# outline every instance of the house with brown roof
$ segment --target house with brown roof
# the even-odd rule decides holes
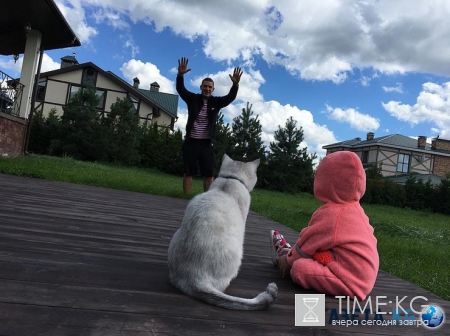
[[[367,168],[372,164],[381,164],[381,170],[383,177],[387,178],[402,184],[412,175],[425,180],[430,179],[432,183],[437,184],[445,175],[450,173],[450,140],[438,137],[431,139],[431,144],[427,142],[427,137],[421,135],[416,139],[398,134],[387,135],[375,138],[374,132],[368,132],[365,141],[360,138],[356,138],[324,146],[322,147],[327,150],[327,154],[337,151],[348,150],[356,153],[360,157],[364,167]]]
[[[95,64],[91,62],[79,64],[74,55],[61,58],[61,69],[40,73],[35,106],[36,110],[42,110],[45,117],[53,109],[57,110],[57,115],[63,115],[63,108],[82,86],[94,86],[99,101],[97,108],[100,114],[104,115],[110,112],[111,105],[119,99],[126,98],[130,100],[134,107],[135,113],[139,115],[142,124],[156,123],[160,126],[168,127],[172,130],[177,119],[178,95],[160,92],[158,83],[153,82],[147,90],[139,87],[139,79],[135,78],[132,85],[128,83],[110,71],[105,71]]]

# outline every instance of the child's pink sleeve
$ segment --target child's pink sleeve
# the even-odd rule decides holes
[[[296,243],[297,244],[293,245],[291,249],[287,255],[287,259],[288,263],[292,266],[293,262],[298,259],[301,258],[311,258],[312,256],[304,253],[299,246],[300,238],[299,238]]]
[[[308,226],[301,231],[299,238],[296,243],[292,248],[287,257],[288,263],[291,265],[296,260],[300,258],[311,258],[316,252],[329,250],[336,246],[336,223],[338,222],[340,215],[340,211],[337,212],[327,207],[320,208],[314,213]]]

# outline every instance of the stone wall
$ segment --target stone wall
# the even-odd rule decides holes
[[[27,128],[27,122],[21,118],[13,116],[0,112],[0,155],[15,156],[24,154],[24,145],[26,136]]]

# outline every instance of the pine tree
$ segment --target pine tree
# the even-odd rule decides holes
[[[153,123],[143,128],[142,133],[139,152],[141,157],[141,166],[151,168],[159,168],[161,164],[162,160],[160,150],[163,145],[162,137],[161,137],[159,128],[157,123]]]
[[[28,151],[33,153],[40,154],[51,154],[50,148],[51,142],[57,139],[59,132],[61,124],[60,118],[57,116],[57,112],[56,108],[52,108],[49,112],[48,117],[44,117],[42,109],[35,111],[32,120],[32,125],[29,142]]]
[[[253,117],[252,105],[247,102],[247,107],[242,109],[242,114],[239,116],[233,119],[232,130],[232,137],[231,158],[241,161],[251,161],[264,158],[265,147],[261,138],[262,128],[257,116]]]
[[[139,116],[137,115],[132,103],[128,99],[124,98],[122,99],[117,99],[117,101],[111,105],[111,110],[103,120],[103,125],[105,129],[109,151],[109,159],[114,162],[120,162],[132,165],[138,163],[140,158],[138,151],[140,137]]]
[[[98,98],[95,93],[95,88],[91,87],[82,87],[63,109],[64,113],[61,117],[61,124],[60,133],[57,140],[51,142],[51,150],[57,155],[67,155],[79,160],[96,161],[104,161],[107,157],[107,151],[105,151],[106,143],[102,126],[100,122],[100,115],[96,108],[98,104]]]
[[[276,141],[270,143],[270,148],[271,152],[268,156],[268,163],[262,173],[262,179],[266,188],[280,191],[295,192],[312,192],[314,174],[313,173],[313,161],[316,157],[316,154],[308,155],[307,148],[299,149],[299,147],[304,138],[302,127],[297,128],[297,122],[291,117],[287,119],[284,129],[280,125],[274,135]]]
[[[216,129],[215,146],[216,157],[215,164],[215,169],[216,175],[218,174],[222,161],[224,154],[230,155],[232,146],[232,136],[231,129],[229,123],[225,124],[224,119],[223,121],[224,115],[220,112],[219,112]]]

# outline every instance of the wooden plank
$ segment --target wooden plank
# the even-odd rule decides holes
[[[450,335],[450,319],[446,319],[445,326],[437,332],[413,326],[333,326],[330,321],[335,318],[344,319],[346,314],[338,314],[338,299],[326,296],[326,318],[328,323],[323,327],[295,327],[295,294],[314,294],[297,286],[289,279],[281,279],[269,256],[268,233],[270,229],[280,230],[291,243],[296,240],[298,233],[253,212],[249,213],[244,251],[244,260],[238,277],[232,283],[226,293],[244,297],[253,297],[265,288],[269,282],[275,281],[279,287],[279,298],[269,310],[261,312],[243,312],[229,311],[205,304],[181,293],[169,284],[166,260],[167,247],[171,237],[179,226],[188,201],[145,194],[10,176],[0,174],[0,335],[141,335],[158,334],[208,335],[212,334],[253,335],[291,334],[320,335],[395,335],[407,332],[416,335]],[[380,271],[372,296],[386,296],[390,298],[400,295],[416,296],[422,295],[450,313],[450,303],[440,299],[423,289]],[[384,308],[390,310],[396,305],[389,303]]]
[[[37,306],[27,306],[23,308],[25,314],[17,314],[17,309],[11,309],[11,305],[0,304],[0,334],[25,335],[33,330],[32,335],[58,336],[63,335],[173,335],[263,335],[267,334],[278,335],[298,333],[298,329],[293,326],[288,327],[274,325],[259,325],[251,322],[239,323],[233,321],[206,319],[183,318],[176,316],[151,316],[143,314],[123,314],[106,311],[93,311],[77,309],[69,309],[63,308],[55,309],[51,307]],[[313,330],[305,330],[302,335],[314,335]],[[339,335],[342,333],[326,333],[330,335]],[[24,315],[29,317],[24,320]]]

